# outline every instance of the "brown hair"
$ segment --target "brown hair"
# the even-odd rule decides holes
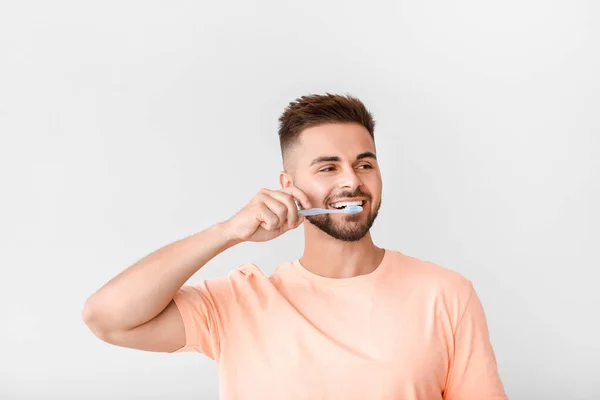
[[[303,96],[290,103],[279,119],[279,137],[282,156],[285,158],[285,153],[294,145],[302,131],[307,128],[331,123],[357,123],[365,127],[374,140],[374,132],[375,122],[371,114],[360,100],[350,95],[338,95],[327,93],[324,95],[317,95],[315,94]]]

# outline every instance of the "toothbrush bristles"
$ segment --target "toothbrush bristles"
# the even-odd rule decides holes
[[[362,211],[362,207],[361,206],[353,205],[349,205],[344,210],[346,214],[354,214]]]

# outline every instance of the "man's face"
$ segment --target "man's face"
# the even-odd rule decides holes
[[[294,184],[308,195],[313,207],[318,207],[332,209],[340,206],[339,201],[349,202],[362,201],[363,212],[355,214],[328,214],[306,217],[312,224],[336,239],[347,241],[358,241],[368,233],[376,218],[381,204],[382,181],[375,154],[375,145],[368,131],[360,124],[328,124],[306,129],[301,134],[298,142],[288,155]]]

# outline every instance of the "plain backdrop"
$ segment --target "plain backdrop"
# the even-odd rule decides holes
[[[277,188],[281,166],[276,121],[288,102],[308,93],[351,93],[364,101],[376,118],[376,143],[383,175],[383,207],[372,231],[376,243],[460,272],[474,283],[485,308],[502,378],[510,399],[600,399],[599,291],[600,205],[600,4],[594,1],[301,1],[182,1],[1,1],[0,11],[0,399],[217,399],[218,379],[214,362],[199,354],[160,354],[124,349],[99,341],[80,319],[85,299],[113,276],[156,249],[231,217],[262,187]],[[303,245],[301,228],[266,244],[242,244],[218,256],[190,279],[189,283],[224,275],[242,263],[254,262],[268,275],[279,263],[301,256]]]

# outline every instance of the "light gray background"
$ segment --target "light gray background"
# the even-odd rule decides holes
[[[473,281],[485,307],[503,381],[511,399],[600,399],[598,292],[600,200],[600,76],[600,5],[593,1],[438,1],[326,2],[314,1],[215,2],[169,1],[42,2],[2,1],[0,9],[0,271],[0,399],[217,399],[217,377],[214,362],[197,354],[155,354],[119,348],[97,340],[80,319],[85,298],[117,273],[158,248],[230,217],[262,187],[277,188],[281,165],[276,131],[278,116],[290,100],[307,93],[348,92],[360,97],[375,114],[377,146],[384,178],[384,203],[372,233],[377,243],[458,271]],[[189,281],[222,276],[243,262],[255,262],[269,274],[278,263],[300,256],[303,236],[300,229],[266,244],[243,244],[217,257]]]

